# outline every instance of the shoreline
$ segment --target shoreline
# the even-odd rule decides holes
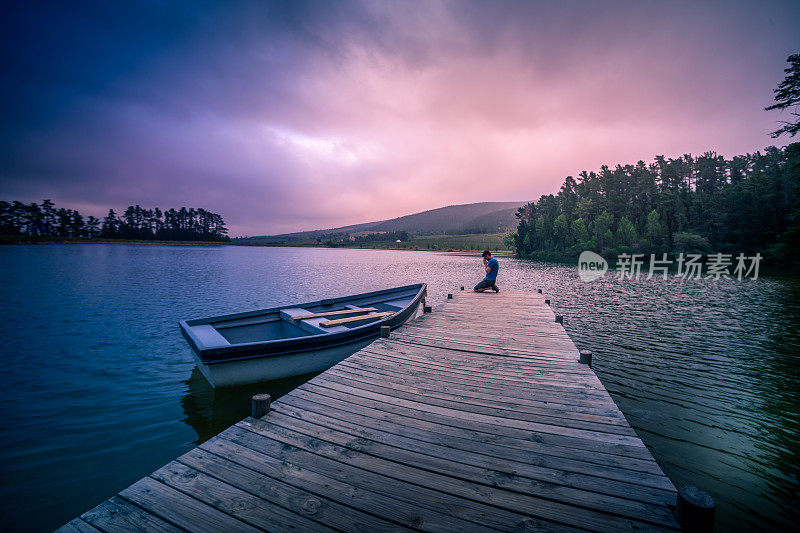
[[[177,241],[97,239],[45,240],[33,240],[28,239],[24,240],[2,242],[0,246],[7,245],[11,246],[18,245],[62,245],[95,244],[146,245],[193,246],[224,246],[247,247],[282,248],[347,249],[356,250],[376,250],[422,252],[453,253],[480,254],[482,250],[471,250],[455,248],[443,250],[438,250],[418,248],[397,247],[359,246],[328,246],[312,244],[291,244],[285,243],[279,244],[245,243],[209,241]],[[508,250],[492,250],[492,254],[515,255],[515,252]]]

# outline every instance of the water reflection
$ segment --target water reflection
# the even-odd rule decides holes
[[[758,478],[757,492],[753,494],[761,503],[758,509],[760,521],[776,529],[789,524],[797,524],[797,510],[800,506],[800,446],[797,441],[800,434],[800,367],[797,348],[800,344],[800,330],[796,326],[800,321],[800,279],[784,279],[780,281],[782,290],[775,292],[771,306],[762,301],[769,327],[763,334],[763,368],[753,374],[753,383],[759,394],[761,400],[751,414],[759,420],[757,434],[753,435],[752,471]],[[748,502],[735,502],[740,509],[749,507]],[[754,526],[761,525],[753,521]],[[754,332],[760,336],[762,332]]]
[[[267,393],[271,395],[273,401],[314,377],[317,373],[260,383],[240,386],[215,389],[210,386],[196,366],[186,381],[187,391],[180,400],[185,416],[183,421],[197,433],[197,439],[194,443],[199,444],[213,437],[245,417],[249,416],[251,411],[251,399],[254,394]]]

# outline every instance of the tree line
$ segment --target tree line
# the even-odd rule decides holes
[[[712,151],[699,156],[685,155],[674,159],[657,156],[650,164],[640,161],[634,165],[602,166],[598,172],[582,171],[577,178],[568,175],[557,195],[545,195],[519,209],[517,231],[508,238],[520,255],[530,257],[576,257],[582,250],[592,250],[608,256],[620,253],[708,252],[739,253],[768,252],[774,257],[797,264],[800,236],[800,142],[782,148],[770,147],[763,151],[727,159]]]
[[[35,203],[27,204],[17,201],[10,202],[0,201],[0,234],[14,237],[72,239],[85,239],[101,238],[114,239],[229,242],[228,232],[221,215],[203,209],[185,208],[162,210],[158,208],[146,209],[138,205],[130,206],[119,216],[112,208],[102,220],[90,215],[85,218],[76,210],[57,208],[51,200],[47,199],[40,204]]]
[[[354,242],[357,243],[380,242],[387,242],[385,241],[394,242],[398,241],[405,242],[410,238],[408,232],[404,230],[399,231],[387,232],[379,232],[369,233],[362,235],[358,235],[354,237]]]
[[[409,240],[410,236],[408,232],[403,229],[398,231],[384,232],[375,232],[356,235],[352,235],[348,232],[339,232],[320,234],[316,236],[316,243],[330,247],[335,247],[352,243],[359,244],[381,242],[394,242],[398,240],[405,242]]]

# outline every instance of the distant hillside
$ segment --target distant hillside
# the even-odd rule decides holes
[[[492,212],[478,216],[460,228],[456,233],[461,234],[498,233],[504,233],[514,230],[518,224],[518,220],[515,215],[518,209],[523,204],[515,204],[513,207]]]
[[[526,202],[483,202],[478,203],[448,206],[387,220],[359,224],[329,229],[325,229],[270,236],[262,236],[234,239],[233,242],[271,244],[311,242],[334,235],[349,234],[353,235],[361,233],[405,231],[413,235],[432,235],[478,233],[499,233],[508,231],[516,226],[516,219],[513,213]]]

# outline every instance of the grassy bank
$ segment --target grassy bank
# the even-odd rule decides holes
[[[511,251],[504,244],[502,240],[504,233],[487,233],[485,234],[451,235],[428,235],[411,237],[408,241],[400,242],[391,241],[353,242],[291,242],[293,241],[271,243],[272,246],[320,246],[342,248],[402,250],[435,251],[466,252],[481,251],[487,249],[494,251]]]
[[[505,234],[499,233],[491,233],[487,234],[453,235],[425,236],[413,237],[407,244],[415,249],[443,250],[448,251],[481,251],[486,249],[494,251],[508,249],[503,243],[502,239]]]

